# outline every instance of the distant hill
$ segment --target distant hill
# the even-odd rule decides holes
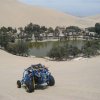
[[[100,24],[100,14],[97,15],[85,17],[85,19],[94,21],[95,22],[99,22]]]
[[[25,4],[22,3],[17,0],[0,0],[0,26],[8,26],[17,27],[24,26],[30,23],[31,22],[35,24],[44,25],[48,27],[65,26],[75,25],[84,28],[82,27],[93,26],[95,24],[95,20],[93,19],[94,20],[87,18],[82,18],[76,17],[71,15],[56,11],[55,10],[41,7],[33,6]]]

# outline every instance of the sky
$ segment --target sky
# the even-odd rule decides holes
[[[69,13],[76,16],[90,16],[100,14],[100,0],[19,0],[25,3],[33,5],[38,6],[48,7],[62,12]]]

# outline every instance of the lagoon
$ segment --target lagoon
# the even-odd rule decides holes
[[[47,56],[48,53],[53,47],[58,46],[69,44],[75,46],[77,46],[80,50],[81,48],[85,42],[84,40],[70,40],[68,41],[61,41],[63,42],[59,41],[54,41],[40,42],[33,42],[29,44],[29,49],[30,47],[29,51],[29,55],[39,57],[43,57]]]

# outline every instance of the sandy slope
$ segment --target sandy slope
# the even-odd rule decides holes
[[[9,54],[4,51],[0,50],[0,100],[41,100],[100,100],[100,57],[97,57],[89,59],[78,60],[59,62],[55,62],[46,60],[39,58],[30,58],[20,57]],[[42,89],[35,90],[35,92],[30,94],[25,92],[25,91],[23,88],[19,89],[16,88],[16,80],[21,78],[23,70],[29,66],[31,64],[35,64],[37,63],[42,63],[49,67],[50,70],[54,76],[56,81],[56,85],[53,87],[48,87],[47,89],[41,90]]]
[[[0,26],[11,26],[15,27],[24,26],[31,22],[35,23],[36,24],[42,25],[55,27],[58,26],[63,26],[76,25],[82,27],[93,26],[95,22],[95,21],[82,18],[80,18],[67,14],[56,11],[51,9],[40,7],[34,6],[34,7],[30,5],[24,4],[20,2],[17,0],[0,0]]]
[[[95,22],[98,23],[100,22],[100,14],[97,14],[99,15],[85,17],[84,19],[86,20],[90,20]]]

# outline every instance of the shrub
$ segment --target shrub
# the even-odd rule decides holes
[[[78,47],[74,46],[69,46],[69,55],[74,57],[78,56],[79,53],[80,55],[80,49],[79,51]]]
[[[54,59],[57,60],[69,59],[71,57],[76,57],[80,52],[80,50],[78,48],[67,44],[68,45],[63,46],[53,47],[48,54],[49,57]]]
[[[64,57],[64,51],[63,47],[59,46],[57,47],[53,47],[48,54],[49,57],[54,59],[57,60],[62,60]]]
[[[17,43],[13,43],[13,44],[10,43],[7,47],[7,51],[8,51],[13,54],[18,55],[24,56],[28,55],[28,44],[26,42],[22,41],[18,41]]]
[[[98,50],[100,50],[100,46],[99,41],[95,41],[97,40],[93,41],[87,41],[82,48],[82,52],[84,56],[88,57],[97,55],[98,54],[99,54]]]

